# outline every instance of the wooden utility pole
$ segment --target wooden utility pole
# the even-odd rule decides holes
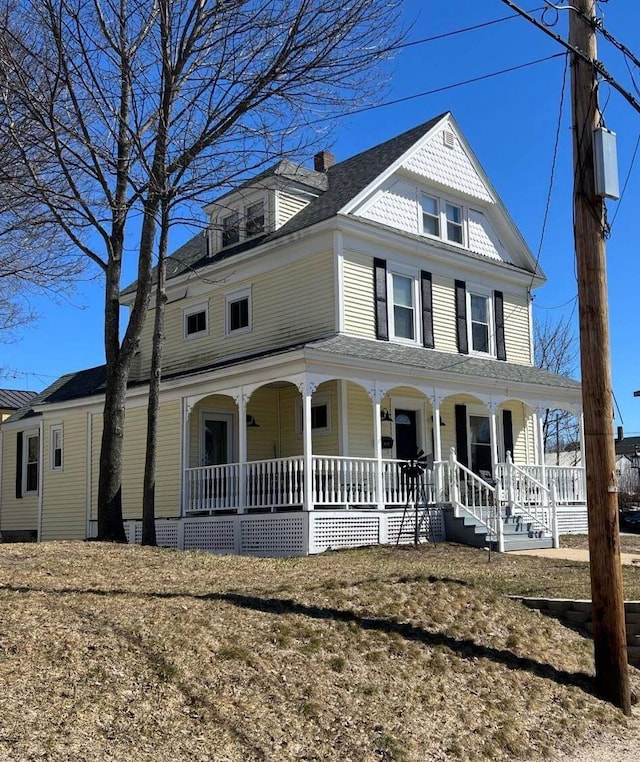
[[[603,198],[596,195],[593,159],[593,130],[599,126],[597,80],[595,68],[572,53],[572,105],[574,156],[574,229],[578,280],[583,405],[593,629],[597,688],[602,696],[622,709],[628,716],[631,712],[630,692],[620,551],[614,441],[612,431],[613,411],[609,340],[605,249],[605,219]],[[597,60],[595,14],[595,0],[573,0],[573,5],[579,12],[568,10],[570,22],[570,44],[584,53],[593,61]]]

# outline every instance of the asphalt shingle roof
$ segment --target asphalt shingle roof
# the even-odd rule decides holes
[[[273,175],[306,185],[318,191],[319,195],[281,227],[271,233],[239,243],[211,256],[207,255],[205,238],[200,232],[172,254],[168,267],[168,280],[184,273],[221,261],[262,244],[301,230],[335,216],[348,202],[354,198],[391,164],[399,158],[446,115],[441,114],[391,139],[336,164],[323,173],[283,160],[241,185],[239,189],[255,185]],[[132,283],[122,291],[123,295],[135,292],[136,283]],[[212,202],[217,203],[230,194],[226,194]]]
[[[511,383],[523,383],[577,390],[581,388],[580,383],[568,377],[552,373],[544,369],[469,355],[457,354],[387,342],[341,335],[329,338],[307,345],[318,350],[350,357],[356,359],[382,361],[429,371],[449,372],[458,376],[462,375]]]

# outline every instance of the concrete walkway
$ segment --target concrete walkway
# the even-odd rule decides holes
[[[539,549],[515,551],[509,551],[510,555],[529,555],[550,558],[562,559],[585,562],[589,563],[589,551],[585,549],[563,548],[552,549]],[[621,553],[621,563],[624,565],[640,566],[640,551],[637,553]]]

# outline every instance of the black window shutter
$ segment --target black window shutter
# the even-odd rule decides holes
[[[503,436],[505,455],[506,460],[506,453],[510,452],[513,457],[513,434],[512,411],[506,409],[502,411],[503,432]]]
[[[468,467],[468,450],[467,427],[467,422],[466,405],[456,404],[455,409],[456,441],[456,454],[458,462]]]
[[[22,477],[23,455],[23,432],[17,432],[16,441],[16,498],[22,498]]]
[[[465,281],[455,280],[455,298],[456,320],[457,343],[459,353],[468,354],[468,349],[467,327],[466,306],[466,286]]]
[[[503,295],[502,291],[494,291],[495,332],[496,342],[496,355],[498,360],[506,360],[505,333],[504,318]]]
[[[374,279],[375,301],[375,318],[376,338],[383,340],[389,340],[387,309],[387,290],[386,261],[382,259],[374,258]]]
[[[428,348],[434,348],[433,304],[432,293],[432,276],[430,272],[425,271],[421,271],[422,316],[423,336],[423,345]]]

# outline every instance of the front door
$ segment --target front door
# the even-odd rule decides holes
[[[418,448],[417,410],[395,409],[396,456],[399,460],[408,460],[415,458]]]
[[[202,445],[201,460],[203,466],[226,464],[233,461],[233,416],[229,414],[205,414],[203,418]]]

